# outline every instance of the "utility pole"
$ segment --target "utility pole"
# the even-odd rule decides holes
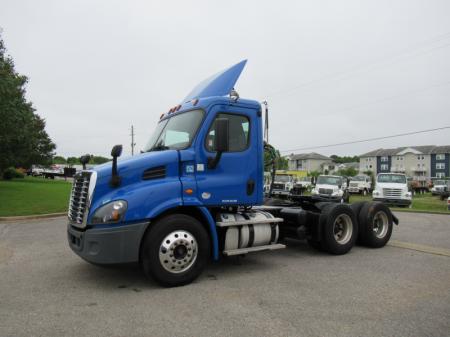
[[[134,148],[136,144],[134,141],[134,127],[132,124],[131,129],[131,153],[133,157],[134,154]]]

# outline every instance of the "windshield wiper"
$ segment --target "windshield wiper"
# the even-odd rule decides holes
[[[161,151],[171,149],[167,146],[163,145],[161,141],[159,142],[158,143],[158,144],[151,148],[148,152],[155,151]]]

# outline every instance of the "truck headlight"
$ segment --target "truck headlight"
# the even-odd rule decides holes
[[[406,192],[405,195],[406,198],[412,198],[412,193],[410,192]]]
[[[344,193],[340,190],[336,191],[335,190],[332,194],[332,196],[340,196]]]
[[[373,196],[379,196],[380,194],[380,192],[376,190],[373,191]]]
[[[93,215],[91,220],[92,224],[115,223],[121,221],[123,218],[127,209],[127,202],[124,200],[117,200],[108,203],[102,206],[95,211]]]
[[[318,194],[318,190],[315,188],[313,188],[311,192],[311,194],[315,195]]]

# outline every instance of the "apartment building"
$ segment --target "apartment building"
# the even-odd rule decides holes
[[[331,158],[314,152],[309,153],[299,154],[291,154],[288,158],[288,164],[289,170],[296,170],[309,172],[314,171],[323,171],[324,167],[333,166],[334,169],[334,165]]]
[[[403,147],[392,149],[379,149],[360,155],[360,172],[371,171],[375,174],[387,172],[394,172],[403,173],[416,180],[423,181],[430,178],[439,178],[450,177],[450,146],[438,146],[431,145],[427,146],[415,146]]]

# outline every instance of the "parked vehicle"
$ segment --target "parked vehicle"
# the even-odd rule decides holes
[[[259,102],[240,98],[233,88],[245,64],[244,61],[201,83],[178,105],[162,115],[143,153],[118,161],[122,151],[122,145],[115,145],[111,152],[113,161],[76,174],[69,203],[67,237],[71,249],[82,258],[95,264],[107,264],[139,262],[145,274],[165,286],[176,286],[189,283],[200,274],[210,259],[216,261],[225,256],[241,255],[257,251],[283,249],[290,241],[285,238],[305,239],[315,248],[334,254],[345,254],[353,247],[357,239],[369,247],[383,247],[391,237],[393,223],[399,222],[386,206],[380,203],[363,202],[350,205],[331,202],[320,196],[299,196],[291,201],[263,197],[263,160],[265,152],[274,159],[276,152],[263,137],[263,113]],[[340,186],[329,184],[334,191]]]
[[[292,190],[294,186],[295,181],[293,176],[288,174],[276,174],[275,177],[273,184],[272,193],[275,197],[276,196],[287,198],[290,195]]]
[[[445,180],[434,180],[433,182],[433,186],[431,189],[432,196],[433,195],[440,195],[444,193],[446,191],[448,182]]]
[[[320,175],[317,179],[316,184],[311,193],[313,195],[318,196],[329,199],[342,202],[349,202],[349,195],[347,190],[344,184],[344,179],[342,176],[324,175]]]
[[[313,186],[312,183],[312,178],[307,176],[305,177],[299,177],[294,183],[293,189],[291,191],[291,195],[295,196],[298,195],[303,195],[306,191],[311,190]]]
[[[381,173],[377,175],[376,184],[375,188],[373,192],[373,200],[382,202],[388,204],[392,205],[405,206],[410,206],[412,201],[412,194],[409,190],[406,175],[397,173]]]
[[[349,189],[349,193],[356,193],[364,195],[366,195],[370,193],[372,189],[371,183],[371,179],[369,176],[365,175],[358,175],[353,177],[352,177],[350,181],[348,191]]]

